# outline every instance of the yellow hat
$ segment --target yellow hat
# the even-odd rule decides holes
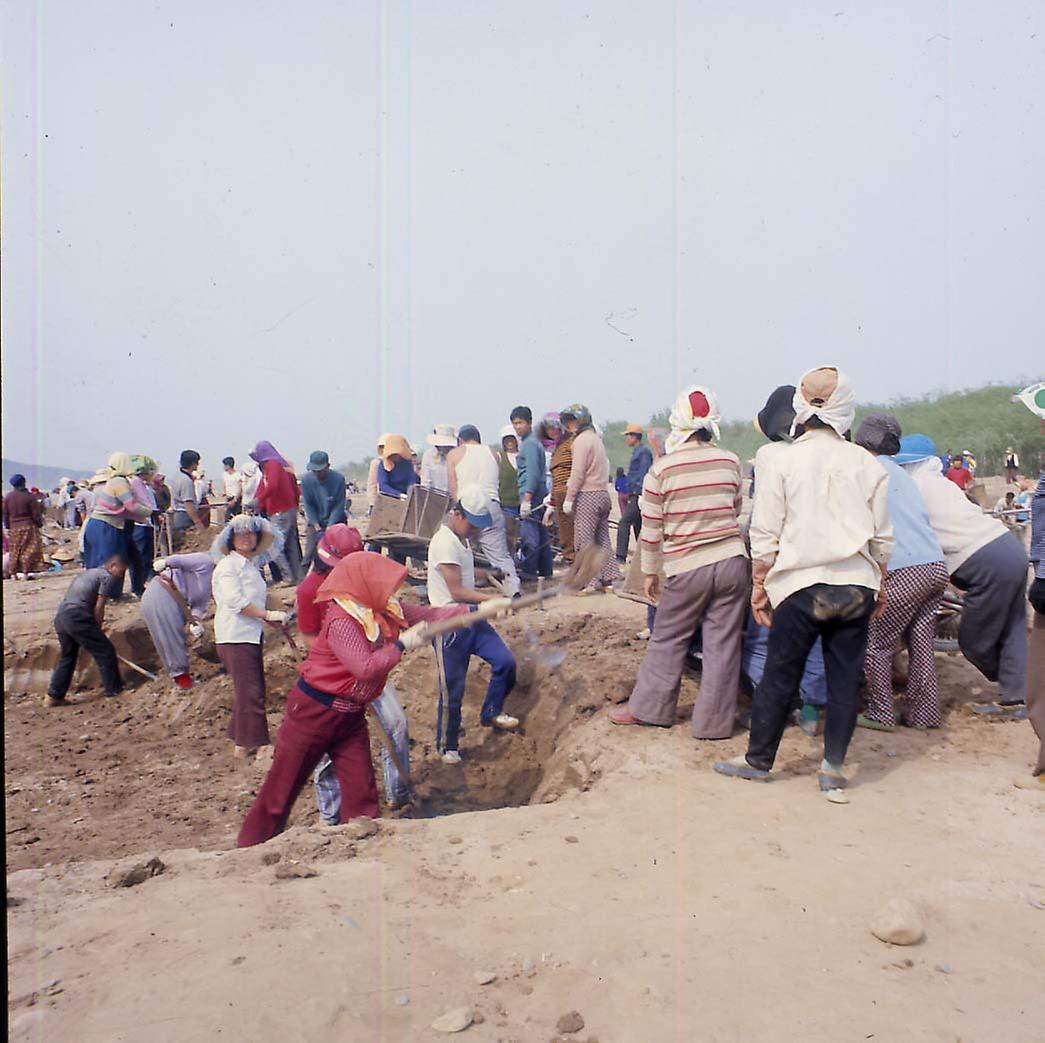
[[[642,426],[638,424],[630,423],[625,428],[623,433],[624,435],[633,434],[641,437],[645,434]]]

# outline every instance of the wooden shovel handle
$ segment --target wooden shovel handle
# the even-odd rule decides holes
[[[484,617],[475,612],[456,616],[426,624],[426,633],[428,637],[433,638],[444,634],[471,627],[482,621],[492,617]],[[558,595],[566,588],[564,584],[541,591],[515,598],[512,602],[511,606],[505,609],[505,614],[513,614],[523,609],[532,607]]]

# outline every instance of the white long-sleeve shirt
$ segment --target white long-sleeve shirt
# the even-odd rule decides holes
[[[263,620],[242,615],[242,609],[251,605],[261,609],[266,607],[266,585],[260,571],[251,560],[232,550],[215,567],[212,578],[212,589],[216,605],[215,624],[215,643],[260,643],[264,626]]]
[[[1009,531],[1001,521],[986,514],[975,504],[969,500],[960,488],[941,474],[935,457],[904,466],[920,491],[927,508],[930,522],[944,552],[948,571],[952,574],[977,551]]]
[[[877,591],[880,585],[880,565],[887,564],[895,543],[889,512],[887,475],[871,454],[828,430],[813,429],[787,447],[766,446],[755,457],[756,490],[750,532],[752,558],[772,564],[764,585],[774,608],[792,594],[813,584],[858,585]]]

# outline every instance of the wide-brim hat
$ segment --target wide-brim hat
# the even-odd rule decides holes
[[[426,440],[429,445],[438,448],[453,448],[457,446],[458,442],[457,434],[456,430],[452,424],[440,424],[435,426],[434,431],[426,436]]]
[[[644,431],[641,425],[632,423],[626,426],[623,433],[625,436],[630,434],[635,435],[642,436],[644,435]]]
[[[272,550],[277,540],[277,534],[268,520],[256,515],[239,514],[233,517],[214,540],[211,549],[211,556],[215,558],[226,556],[233,550],[232,539],[234,533],[247,531],[256,533],[258,537],[254,557],[258,558]],[[282,534],[279,538],[280,550],[282,545]]]

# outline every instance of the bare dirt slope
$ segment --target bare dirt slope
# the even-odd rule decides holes
[[[553,1039],[558,1017],[575,1008],[585,1019],[578,1039],[1037,1040],[1045,1023],[1045,799],[1011,785],[1030,765],[1033,737],[1027,723],[990,723],[970,716],[961,704],[991,691],[958,657],[940,660],[951,713],[940,733],[857,733],[850,759],[857,766],[848,806],[828,804],[815,788],[819,745],[792,728],[783,741],[777,781],[763,786],[716,777],[709,762],[744,749],[743,734],[725,743],[695,743],[686,729],[617,729],[608,724],[603,708],[627,695],[644,647],[631,636],[642,624],[642,608],[610,597],[566,600],[532,621],[543,644],[570,648],[569,660],[551,677],[530,677],[511,705],[525,718],[521,735],[497,735],[476,726],[483,677],[472,668],[461,769],[438,763],[433,748],[434,663],[426,652],[404,663],[397,679],[410,713],[422,819],[382,820],[378,836],[362,839],[318,829],[313,804],[303,795],[288,833],[262,848],[235,852],[230,844],[261,777],[231,768],[223,735],[229,692],[214,663],[200,667],[207,680],[186,699],[149,683],[111,702],[82,691],[71,708],[45,712],[37,695],[5,690],[11,1031],[17,1040],[253,1039],[435,1040],[429,1023],[448,1008],[469,1004],[481,1015],[464,1039],[529,1041]],[[927,940],[910,948],[887,947],[867,930],[874,913],[891,894],[914,900],[925,918]],[[290,650],[269,650],[273,727],[295,665]],[[167,869],[133,888],[113,888],[113,870],[158,854]],[[700,675],[684,680],[680,718],[691,708]],[[518,650],[528,645],[521,622],[503,628]],[[5,611],[36,597],[5,588]],[[476,971],[494,972],[497,981],[479,986]],[[527,806],[443,814],[511,803]]]

